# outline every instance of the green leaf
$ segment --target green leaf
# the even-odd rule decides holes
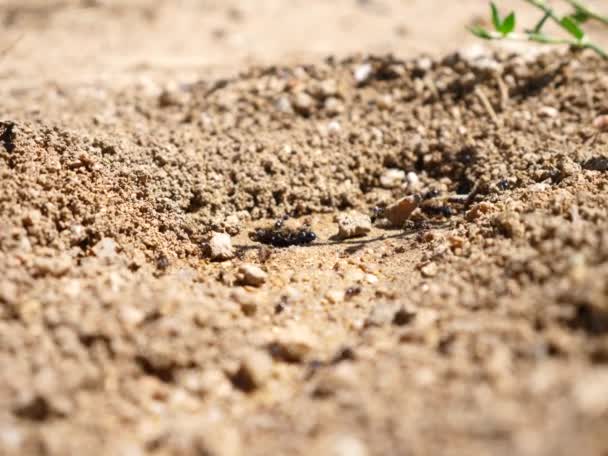
[[[575,20],[568,16],[566,16],[561,19],[560,23],[563,28],[574,37],[577,41],[581,42],[585,37],[585,32],[583,31]]]
[[[586,22],[590,19],[591,19],[590,15],[585,11],[579,8],[577,8],[573,14],[570,17],[579,24],[582,24]]]
[[[512,32],[515,28],[516,22],[516,17],[514,12],[511,12],[503,22],[501,28],[500,32],[505,36]]]
[[[492,15],[492,21],[494,26],[497,31],[500,31],[502,26],[502,22],[498,8],[494,2],[490,3]]]
[[[468,28],[471,33],[480,38],[489,40],[494,38],[493,37],[491,33],[491,32],[484,28],[476,25],[477,26],[472,26]]]

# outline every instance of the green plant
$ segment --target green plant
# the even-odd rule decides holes
[[[473,26],[468,29],[477,37],[488,40],[504,40],[527,41],[545,44],[565,44],[580,49],[591,49],[604,58],[608,58],[608,53],[597,44],[591,41],[583,29],[583,24],[589,21],[595,21],[608,26],[608,17],[596,12],[579,0],[563,0],[573,9],[569,14],[561,16],[544,0],[522,0],[540,11],[542,16],[532,29],[526,30],[520,33],[515,32],[516,22],[516,13],[512,12],[503,19],[496,4],[491,2],[491,14],[494,30],[489,30],[481,26]],[[553,22],[566,32],[567,38],[562,38],[549,35],[543,30],[548,21]]]

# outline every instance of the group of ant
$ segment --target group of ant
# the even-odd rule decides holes
[[[289,219],[289,215],[285,215],[275,221],[273,225],[267,228],[259,228],[250,234],[250,238],[254,241],[275,247],[283,248],[291,246],[299,246],[311,244],[317,239],[317,235],[311,230],[308,224],[296,229],[291,229],[285,226],[285,222]],[[436,206],[432,205],[422,205],[421,210],[426,214],[430,216],[452,217],[453,211],[449,206],[445,205]],[[372,224],[383,217],[384,208],[380,207],[373,207],[371,216]],[[420,196],[423,201],[436,198],[439,194],[435,189]]]

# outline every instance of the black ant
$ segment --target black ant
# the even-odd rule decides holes
[[[272,228],[266,228],[256,229],[254,232],[250,233],[250,238],[255,241],[258,242],[276,247],[287,247],[297,245],[304,245],[309,244],[315,241],[317,237],[315,233],[309,229],[305,227],[300,228],[296,230],[291,230],[285,227],[284,228],[284,223],[288,218],[288,216],[284,216],[275,222]]]

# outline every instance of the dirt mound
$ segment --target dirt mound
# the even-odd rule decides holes
[[[255,68],[234,78],[188,84],[151,94],[140,88],[108,89],[102,94],[66,90],[60,103],[46,104],[34,120],[29,109],[11,105],[9,118],[0,123],[0,340],[0,368],[7,374],[0,379],[0,449],[7,454],[78,454],[84,447],[105,454],[311,454],[485,453],[562,454],[606,451],[608,327],[607,141],[592,126],[595,117],[607,111],[607,63],[587,54],[525,56],[457,53],[440,60],[360,57],[308,66]],[[418,195],[422,204],[402,230],[375,228],[362,240],[330,241],[336,230],[330,215],[352,209],[369,212],[407,194]],[[274,250],[249,240],[247,232],[285,213],[311,226],[319,240],[309,246]],[[225,263],[208,262],[201,247],[210,229],[233,233],[238,257]],[[245,263],[255,263],[267,272],[256,286],[240,286],[238,273]]]

